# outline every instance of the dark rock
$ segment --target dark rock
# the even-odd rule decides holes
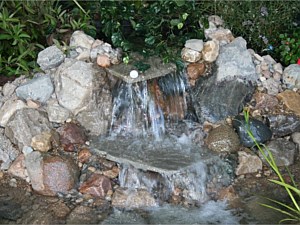
[[[249,127],[254,137],[258,143],[264,143],[269,140],[270,140],[272,136],[272,132],[269,127],[259,120],[250,118],[249,121]],[[250,137],[247,132],[247,125],[245,120],[243,116],[238,115],[234,117],[232,124],[239,136],[242,144],[246,147],[251,147],[255,145],[254,141]]]
[[[268,155],[267,149],[268,150],[271,152],[277,166],[288,166],[293,164],[294,162],[296,151],[296,144],[290,141],[281,138],[274,140],[273,140],[268,143],[266,147],[265,154]],[[260,157],[264,160],[263,156],[260,152]]]
[[[60,135],[60,140],[61,144],[67,152],[68,151],[74,151],[73,145],[76,144],[84,144],[86,140],[86,137],[82,128],[74,123],[67,123],[65,124],[57,130]]]
[[[254,91],[254,86],[249,82],[242,82],[237,79],[229,81],[226,81],[216,84],[215,79],[215,75],[207,78],[200,77],[195,87],[191,92],[193,100],[193,104],[198,118],[200,122],[208,121],[214,123],[218,121],[223,120],[229,116],[233,116],[241,112],[246,102],[250,101],[252,95]]]
[[[0,201],[0,218],[4,219],[13,220],[15,221],[22,216],[23,212],[22,213],[21,205],[11,201],[5,200],[7,201]]]
[[[283,115],[285,114],[281,115],[268,115],[267,118],[270,128],[275,136],[282,137],[291,134],[295,132],[299,132],[300,130],[300,119],[298,116],[291,114]]]

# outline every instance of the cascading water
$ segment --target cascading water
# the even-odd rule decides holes
[[[202,144],[203,136],[202,128],[188,119],[193,117],[191,107],[186,105],[190,100],[188,93],[189,88],[185,70],[178,72],[170,72],[166,75],[136,82],[128,82],[128,78],[119,80],[116,84],[113,93],[113,102],[112,119],[108,137],[98,137],[96,141],[92,142],[92,147],[99,154],[104,156],[109,160],[115,161],[120,164],[119,183],[120,187],[128,190],[128,199],[127,203],[131,204],[130,193],[140,189],[147,190],[156,200],[158,204],[168,202],[176,190],[181,190],[183,199],[193,205],[198,205],[208,201],[210,197],[207,192],[208,183],[216,189],[224,183],[228,185],[232,180],[231,172],[233,171],[230,165],[222,160],[218,155],[209,151]],[[178,210],[168,205],[165,209],[171,212]],[[120,218],[117,211],[112,217],[112,221],[104,223],[112,223],[114,215]],[[194,212],[194,219],[198,220],[197,211]],[[179,217],[179,221],[189,221]],[[159,216],[153,211],[154,217]],[[130,205],[125,207],[131,209]]]

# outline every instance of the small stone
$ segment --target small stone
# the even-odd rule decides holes
[[[212,15],[208,17],[208,21],[212,23],[217,27],[223,26],[224,22],[222,18],[216,15]]]
[[[263,86],[263,87],[267,89],[267,93],[270,95],[276,96],[280,91],[281,89],[280,83],[276,81],[272,78],[270,78],[262,82]]]
[[[220,125],[219,127],[215,128],[211,131],[210,132],[206,140],[209,149],[210,149],[217,152],[235,152],[238,150],[240,143],[238,136],[231,127],[230,127],[226,125]]]
[[[10,187],[17,187],[17,180],[15,178],[11,178],[13,179],[10,179],[9,184]]]
[[[300,122],[299,117],[293,114],[278,114],[270,115],[272,114],[268,115],[267,116],[267,120],[270,127],[274,135],[278,137],[284,137],[293,133],[296,132],[300,131]]]
[[[32,147],[28,146],[24,146],[22,149],[22,152],[25,156],[32,152],[33,152],[33,151]]]
[[[264,62],[261,64],[261,70],[264,71],[268,71],[269,69],[269,65]]]
[[[92,174],[92,176],[85,182],[81,185],[79,189],[81,193],[89,194],[95,197],[105,197],[108,191],[112,189],[111,183],[109,179],[106,176],[98,174]]]
[[[97,58],[97,62],[98,66],[105,68],[109,67],[110,65],[110,60],[108,56],[104,55],[98,55]]]
[[[25,158],[24,154],[20,154],[22,155],[19,155],[9,168],[8,173],[16,177],[18,177],[24,180],[28,177],[28,174],[25,165]]]
[[[214,40],[221,44],[219,45],[222,46],[231,42],[234,40],[234,36],[233,36],[231,31],[228,29],[220,28],[216,29],[214,28],[204,29],[205,35],[205,37],[210,40]]]
[[[39,134],[37,135],[32,138],[31,143],[31,147],[36,150],[43,152],[45,152],[49,151],[52,147],[51,143],[52,137],[52,135],[50,131],[46,131]]]
[[[27,107],[25,103],[23,101],[19,100],[15,100],[11,99],[11,100],[6,101],[2,107],[1,106],[0,113],[0,126],[5,127],[7,123],[12,116],[17,110],[22,109]]]
[[[192,63],[187,66],[187,73],[190,79],[195,80],[197,80],[205,71],[205,64],[203,63]]]
[[[85,148],[83,149],[81,149],[78,154],[78,158],[79,162],[84,163],[88,162],[88,161],[92,155],[89,149]]]
[[[89,169],[88,170],[93,173],[96,171],[96,168],[91,166],[87,168]]]
[[[258,156],[253,153],[249,151],[239,151],[238,154],[238,161],[239,163],[237,167],[235,172],[237,176],[244,174],[255,173],[261,170],[262,170],[262,162]]]
[[[297,64],[292,64],[290,65],[284,69],[283,74],[283,83],[288,87],[286,88],[291,89],[295,87],[298,88],[300,88],[300,66]]]
[[[262,74],[266,79],[267,77],[267,79],[271,77],[272,74],[271,73],[269,70],[264,70],[263,72],[262,70]]]
[[[265,61],[264,60],[264,58],[258,54],[256,53],[255,52],[254,57],[261,62]]]
[[[259,92],[258,92],[254,94],[253,98],[254,98],[256,103],[255,108],[256,109],[264,110],[267,109],[271,110],[272,109],[277,106],[279,102],[277,98],[274,96]]]
[[[289,110],[293,111],[296,115],[300,116],[300,95],[297,93],[290,90],[285,90],[285,91],[278,94],[277,97],[278,99],[282,101]]]
[[[274,80],[278,82],[280,82],[282,78],[282,75],[280,73],[276,72],[274,72],[273,75]]]
[[[104,171],[103,174],[104,175],[111,179],[113,179],[119,176],[119,168],[116,166],[115,166],[110,170]]]
[[[214,62],[217,58],[219,54],[219,43],[217,41],[213,40],[211,41],[207,41],[204,45],[204,47],[202,51],[203,59],[207,62]]]
[[[196,51],[201,52],[203,48],[203,40],[197,39],[189,39],[191,40],[187,40],[185,44],[185,47]]]
[[[27,106],[30,108],[36,109],[40,107],[41,105],[39,102],[29,99],[26,101]]]
[[[184,61],[192,63],[199,61],[201,58],[201,53],[197,51],[187,48],[183,48],[181,52],[181,56]]]
[[[267,55],[263,56],[263,57],[267,64],[276,64],[276,62],[270,55]]]
[[[300,150],[300,132],[296,132],[292,134],[291,137],[293,142],[298,146],[298,150]]]
[[[11,96],[14,92],[17,87],[16,85],[9,82],[7,82],[3,87],[3,88],[2,92],[3,96]]]
[[[82,31],[75,31],[72,35],[70,39],[70,47],[82,47],[87,49],[91,49],[92,45],[93,44],[95,40],[91,36],[87,35]]]
[[[273,65],[273,67],[274,71],[280,74],[283,74],[283,68],[281,64],[279,63],[277,63]]]
[[[41,68],[43,70],[47,70],[58,67],[63,61],[64,61],[65,57],[64,53],[58,48],[54,45],[45,49],[38,53],[37,63]]]

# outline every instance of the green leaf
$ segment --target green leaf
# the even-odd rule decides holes
[[[171,26],[177,26],[181,21],[178,19],[172,19],[170,22]]]
[[[0,40],[9,40],[13,38],[11,35],[7,34],[0,34]]]
[[[179,7],[183,6],[185,4],[185,0],[175,0],[176,5]]]
[[[150,37],[145,38],[145,43],[149,45],[153,45],[155,42],[155,37],[154,36],[150,36]]]
[[[179,23],[178,22],[177,27],[179,30],[182,29],[183,25],[183,23]]]
[[[188,13],[184,13],[182,16],[182,19],[185,21],[187,18],[189,14]]]

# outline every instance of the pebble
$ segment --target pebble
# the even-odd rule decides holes
[[[0,172],[0,179],[2,179],[4,175],[4,174],[1,170]]]
[[[17,180],[14,178],[12,178],[9,182],[9,186],[13,187],[17,187]]]

